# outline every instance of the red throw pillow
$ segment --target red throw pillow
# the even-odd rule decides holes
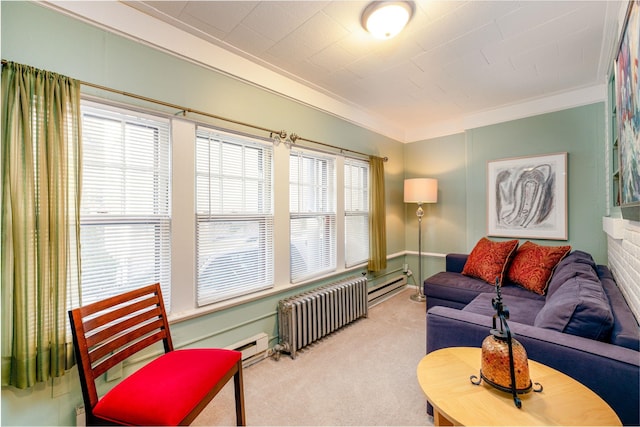
[[[532,242],[527,241],[518,249],[512,262],[509,268],[507,276],[509,280],[529,290],[541,295],[545,295],[552,273],[556,266],[571,250],[571,246],[559,246],[555,247],[538,245]]]
[[[477,243],[468,258],[463,269],[462,274],[479,278],[494,286],[497,278],[502,285],[503,278],[512,255],[515,251],[519,242],[518,240],[512,240],[499,242],[495,242],[483,237]]]

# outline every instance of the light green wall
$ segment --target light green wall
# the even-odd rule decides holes
[[[69,18],[33,3],[1,2],[1,58],[56,72],[86,81],[274,129],[285,129],[307,138],[390,158],[385,165],[387,210],[388,254],[417,250],[417,222],[414,206],[403,204],[402,186],[404,178],[429,176],[439,179],[439,199],[437,204],[425,206],[423,251],[431,253],[468,252],[485,232],[485,186],[486,160],[563,151],[569,151],[569,241],[574,247],[591,252],[598,262],[606,262],[606,245],[600,224],[604,211],[604,111],[600,104],[500,124],[445,137],[405,145],[327,114],[256,87]],[[299,289],[171,325],[175,345],[226,345],[262,331],[268,334],[273,343],[277,333],[275,313],[277,301]],[[74,368],[60,380],[28,390],[2,387],[2,425],[71,425],[76,422],[72,411],[82,400]],[[445,266],[441,257],[428,257],[423,264],[423,277],[438,271]],[[87,93],[119,101],[126,100],[113,94],[87,89]],[[387,273],[399,269],[404,258],[391,259]],[[417,274],[416,256],[408,256],[407,261]],[[385,281],[384,271],[374,282]],[[235,128],[227,123],[219,122],[213,124]]]
[[[445,261],[441,258],[423,255],[428,253],[443,254],[454,252],[466,252],[466,217],[467,185],[466,181],[467,151],[465,136],[463,133],[409,144],[405,148],[405,178],[429,177],[438,179],[438,202],[434,204],[424,204],[423,208],[425,213],[422,224],[423,278],[443,269]],[[418,251],[418,223],[416,215],[417,204],[406,204],[406,215],[405,240],[408,251],[414,252]],[[408,262],[412,267],[413,273],[417,274],[417,256],[408,256]]]
[[[333,116],[233,78],[94,27],[31,2],[1,2],[2,59],[13,61],[56,72],[84,81],[160,100],[266,128],[294,132],[303,137],[362,152],[390,158],[385,165],[385,176],[387,220],[387,254],[401,254],[404,250],[404,207],[402,203],[403,157],[403,144]],[[225,346],[261,332],[267,333],[273,346],[277,340],[276,309],[278,300],[306,289],[297,288],[246,304],[172,324],[173,341],[176,346]],[[76,372],[74,368],[60,380],[25,391],[9,387],[2,387],[2,425],[75,425],[74,409],[82,400]],[[370,276],[372,285],[384,282],[392,275],[399,274],[404,258],[400,256],[390,260],[386,271]],[[148,108],[160,107],[83,86],[83,93]],[[259,132],[222,121],[209,121],[215,125],[247,132]],[[324,282],[317,282],[306,287],[314,287]],[[163,109],[172,114],[177,111]]]
[[[570,244],[574,248],[591,253],[598,264],[607,264],[606,238],[602,228],[602,217],[606,215],[605,198],[604,102],[590,105],[469,130],[463,133],[409,144],[405,149],[405,163],[406,177],[431,177],[439,179],[439,199],[437,205],[427,205],[423,222],[423,251],[444,254],[451,252],[468,253],[479,239],[486,235],[486,171],[487,161],[505,158],[568,152],[568,213],[569,241],[533,240],[539,244],[550,245]],[[417,251],[417,223],[414,206],[407,206],[405,239],[409,251]],[[423,263],[424,277],[439,271],[445,266],[442,260],[426,257]]]
[[[568,152],[568,204],[569,244],[574,248],[591,253],[596,261],[603,264],[607,263],[606,237],[602,229],[602,217],[606,215],[605,198],[604,103],[590,105],[471,130],[467,135],[469,150],[468,185],[468,248],[486,233],[486,161],[503,158],[563,152]],[[565,242],[542,240],[536,242],[547,245],[560,244]]]

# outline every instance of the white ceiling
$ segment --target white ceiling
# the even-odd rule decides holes
[[[357,108],[370,117],[368,127],[378,119],[402,131],[399,140],[412,141],[431,135],[440,127],[465,127],[465,120],[528,103],[532,105],[544,98],[553,99],[562,104],[578,104],[604,98],[604,86],[617,33],[619,15],[626,2],[608,1],[449,1],[417,0],[415,15],[403,33],[391,40],[383,41],[372,38],[360,25],[360,16],[367,3],[362,1],[127,1],[120,3],[242,57],[339,102]],[[539,108],[551,110],[555,108],[552,101]]]

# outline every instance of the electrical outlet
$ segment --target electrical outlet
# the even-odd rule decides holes
[[[84,406],[79,406],[75,408],[76,424],[76,426],[81,427],[87,426],[86,425],[86,421],[85,410]]]
[[[408,269],[405,273],[407,277],[411,277],[413,275],[412,271]]]

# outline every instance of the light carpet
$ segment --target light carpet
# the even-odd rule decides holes
[[[425,304],[411,301],[409,297],[416,289],[412,287],[369,309],[369,316],[346,326],[298,352],[295,360],[283,353],[279,360],[266,359],[244,369],[245,412],[248,425],[348,426],[367,425],[433,425],[433,418],[426,414],[425,397],[416,379],[416,367],[425,353]],[[235,418],[232,380],[192,424],[197,425],[235,425]]]

